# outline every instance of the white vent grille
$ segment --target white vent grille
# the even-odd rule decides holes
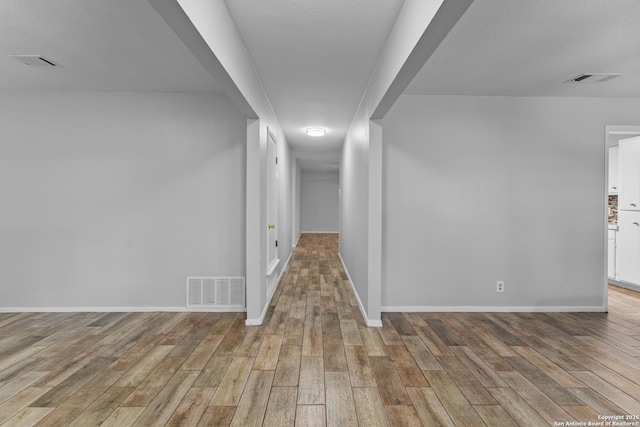
[[[623,75],[625,75],[620,73],[584,73],[564,82],[566,83],[596,83],[605,82]]]
[[[187,277],[186,296],[186,300],[187,308],[195,308],[217,310],[221,311],[226,310],[243,310],[246,308],[245,297],[245,281],[244,277]]]
[[[60,64],[57,63],[52,60],[45,57],[41,55],[7,55],[8,57],[16,60],[24,64],[33,68],[61,68]]]

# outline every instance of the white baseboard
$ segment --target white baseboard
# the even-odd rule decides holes
[[[246,312],[246,308],[232,308],[208,307],[204,308],[168,307],[0,307],[0,313],[34,312],[32,313],[43,312]]]
[[[603,306],[384,306],[380,308],[382,312],[607,312]]]
[[[301,234],[339,234],[339,231],[302,231]]]
[[[610,279],[608,280],[609,284],[637,292],[640,292],[640,285],[638,285],[626,282],[619,281],[617,280]]]
[[[262,325],[263,322],[270,304],[270,299],[269,301],[265,306],[261,315],[259,318],[247,318],[245,321],[245,325],[248,326],[258,326]]]
[[[269,307],[274,294],[277,289],[280,285],[280,281],[283,275],[287,268],[289,263],[292,259],[293,251],[291,251],[288,258],[278,276],[277,281],[278,283],[272,294],[268,296],[268,299],[259,318],[253,318],[249,319],[249,318],[245,320],[245,326],[260,326],[263,322]]]
[[[347,276],[353,292],[355,296],[359,306],[359,308],[367,326],[372,327],[383,327],[381,320],[369,319],[356,289],[347,268],[345,263],[339,252],[338,254],[339,258],[343,266],[345,272]]]

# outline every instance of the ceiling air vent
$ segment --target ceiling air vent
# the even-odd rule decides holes
[[[16,60],[28,66],[35,68],[61,68],[60,64],[57,63],[41,55],[8,55],[8,57]]]
[[[566,83],[596,83],[605,82],[613,79],[620,76],[625,75],[620,73],[583,73],[564,82]]]

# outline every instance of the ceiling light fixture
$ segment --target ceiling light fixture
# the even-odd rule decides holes
[[[324,136],[326,133],[326,129],[322,128],[307,128],[305,132],[306,132],[306,134],[310,136],[317,137]]]

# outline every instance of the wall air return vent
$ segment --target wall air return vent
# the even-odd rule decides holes
[[[30,67],[35,68],[62,68],[59,64],[41,55],[8,55],[8,57],[16,60]]]
[[[625,75],[620,73],[584,73],[564,82],[566,83],[599,83],[608,81],[623,75]]]
[[[244,277],[196,277],[192,276],[187,278],[186,295],[186,308],[204,311],[246,311],[245,294],[245,281]]]

